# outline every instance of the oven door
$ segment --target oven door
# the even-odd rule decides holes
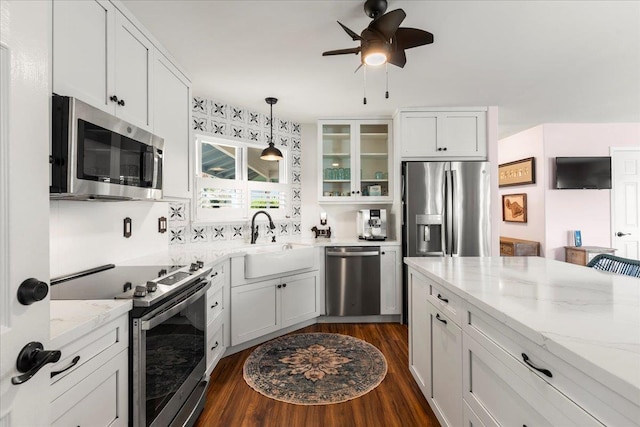
[[[134,426],[168,426],[179,412],[193,391],[198,387],[205,373],[206,357],[206,324],[205,313],[206,305],[205,296],[211,282],[203,281],[176,296],[169,301],[141,317],[132,319],[132,418]]]

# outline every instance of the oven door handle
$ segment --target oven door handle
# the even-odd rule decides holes
[[[201,297],[206,293],[210,286],[210,282],[203,287],[176,305],[170,308],[147,320],[141,321],[140,326],[142,330],[148,330],[152,329],[174,315],[179,312],[194,301]]]

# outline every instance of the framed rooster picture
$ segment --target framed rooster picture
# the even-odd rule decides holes
[[[502,219],[506,222],[510,222],[527,223],[527,196],[524,192],[519,194],[508,194],[502,195]]]

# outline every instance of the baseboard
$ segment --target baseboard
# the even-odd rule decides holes
[[[401,323],[401,315],[380,315],[358,316],[321,316],[316,319],[318,323]]]

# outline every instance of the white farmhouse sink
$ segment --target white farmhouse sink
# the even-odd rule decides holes
[[[253,278],[279,274],[312,267],[314,264],[315,248],[311,246],[298,244],[278,244],[274,245],[257,246],[245,250],[245,278]]]

